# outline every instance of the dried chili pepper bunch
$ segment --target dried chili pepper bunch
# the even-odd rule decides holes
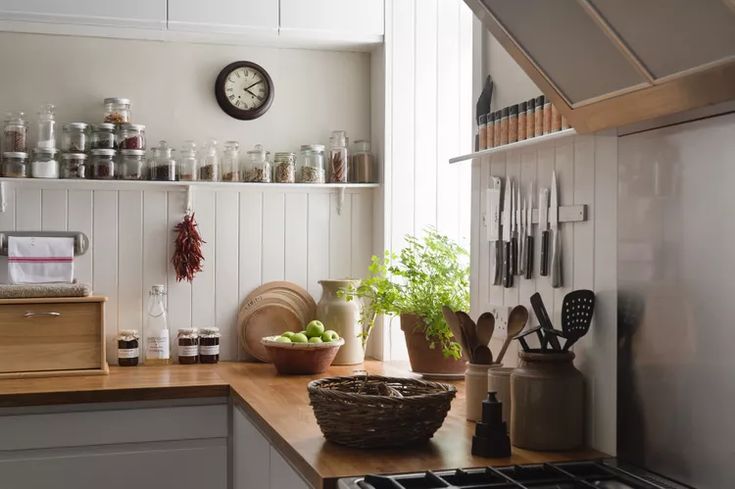
[[[192,282],[196,273],[202,271],[202,263],[204,259],[202,252],[202,244],[206,242],[201,238],[195,218],[193,213],[185,216],[182,222],[181,222],[174,227],[177,234],[175,245],[175,250],[172,259],[172,263],[175,269],[177,281],[185,280]]]

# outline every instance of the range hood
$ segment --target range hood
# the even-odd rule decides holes
[[[464,0],[468,6],[536,84],[559,108],[578,132],[589,132],[645,120],[724,101],[735,99],[735,0]]]

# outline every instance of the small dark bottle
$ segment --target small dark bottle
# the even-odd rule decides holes
[[[220,350],[220,334],[219,329],[215,327],[209,328],[201,328],[199,332],[199,361],[203,364],[213,364],[218,363]]]
[[[177,334],[178,352],[178,362],[181,364],[194,364],[198,362],[199,358],[199,354],[198,350],[199,346],[198,333],[196,329],[189,328],[187,329],[179,329]]]
[[[118,366],[137,366],[139,362],[140,344],[138,332],[139,331],[131,329],[129,330],[120,330],[118,337]]]

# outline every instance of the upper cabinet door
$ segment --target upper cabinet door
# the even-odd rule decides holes
[[[166,0],[5,0],[1,0],[0,5],[0,20],[19,22],[35,22],[65,24],[82,24],[88,26],[107,26],[154,29],[163,30],[166,24]]]
[[[169,30],[226,34],[244,34],[269,33],[276,34],[278,27],[278,0],[168,0],[168,24]]]
[[[384,28],[384,0],[280,0],[280,29],[281,35],[297,38],[301,37],[305,38],[322,39],[326,41],[341,40],[348,42],[382,43]]]

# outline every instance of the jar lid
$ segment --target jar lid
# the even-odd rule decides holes
[[[63,129],[75,129],[86,130],[88,126],[88,124],[83,122],[71,122],[63,125]]]
[[[219,338],[220,336],[220,332],[219,328],[215,327],[208,327],[204,328],[200,328],[199,331],[199,337],[214,338]]]
[[[139,335],[137,330],[133,329],[123,329],[125,330],[120,330],[118,334],[118,340],[129,341],[137,339],[139,339]]]
[[[145,150],[135,149],[122,149],[121,151],[120,149],[120,154],[124,156],[144,156],[145,154]]]
[[[6,158],[24,158],[24,159],[28,157],[27,153],[23,152],[4,152],[3,155]]]
[[[120,129],[124,130],[143,131],[144,131],[146,126],[144,125],[138,124],[126,123],[120,125]]]
[[[95,131],[114,131],[115,129],[115,124],[113,123],[101,123],[93,125],[92,126],[92,130]]]
[[[101,148],[97,149],[92,149],[91,152],[92,155],[107,156],[113,156],[116,154],[116,150],[112,149],[108,149]]]
[[[195,338],[200,335],[198,335],[198,330],[195,328],[181,328],[176,336],[179,338]]]
[[[61,158],[65,160],[72,159],[79,159],[86,160],[88,156],[84,153],[62,153]]]
[[[130,105],[130,99],[126,98],[115,97],[111,97],[109,98],[105,98],[104,101],[105,104],[117,104]]]
[[[316,151],[323,152],[325,149],[325,145],[319,144],[308,144],[306,145],[302,145],[301,148],[302,151],[308,150],[312,151]]]

